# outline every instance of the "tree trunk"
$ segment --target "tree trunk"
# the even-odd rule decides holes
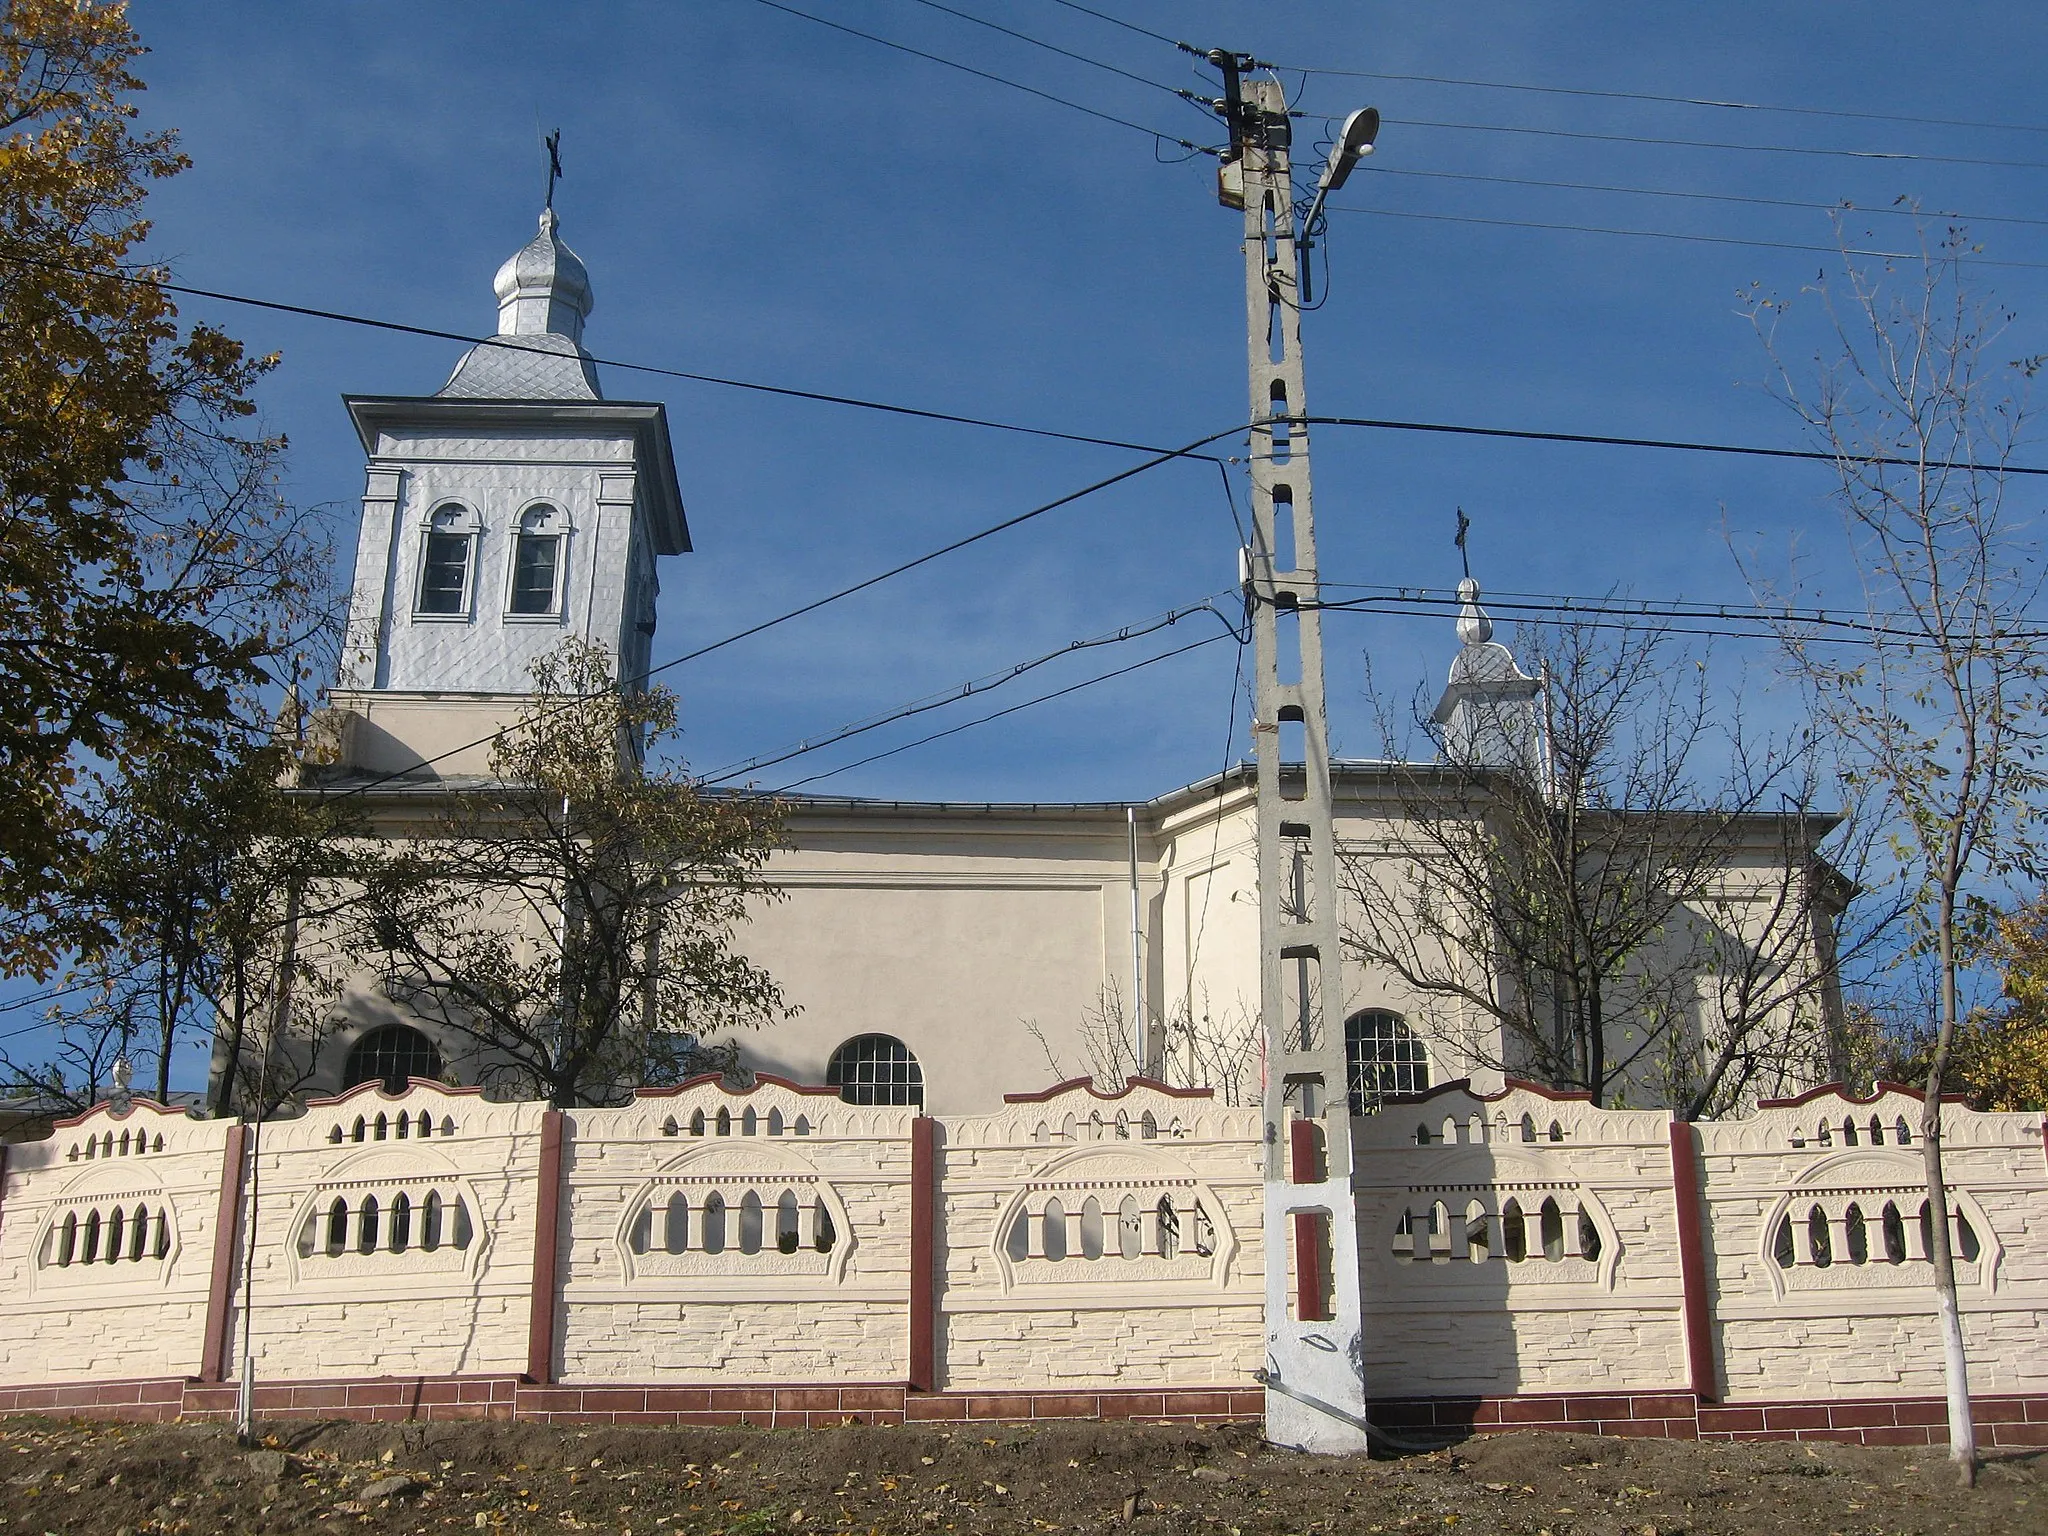
[[[1940,1022],[1923,1101],[1922,1145],[1929,1204],[1930,1258],[1934,1268],[1938,1319],[1943,1350],[1950,1438],[1950,1456],[1965,1487],[1975,1483],[1976,1448],[1969,1392],[1967,1360],[1959,1307],[1949,1221],[1950,1205],[1943,1167],[1942,1124],[1942,1091],[1957,1025],[1957,996],[1953,895],[1943,892],[1938,937],[1941,983]]]
[[[1605,1107],[1605,1088],[1606,1066],[1604,1044],[1604,1001],[1597,971],[1584,993],[1583,1020],[1587,1066],[1585,1086],[1592,1096],[1594,1107]]]
[[[222,1118],[229,1113],[233,1103],[235,1075],[244,1044],[246,1021],[246,955],[238,940],[232,953],[233,985],[230,1033],[224,1069],[215,1087],[209,1113],[214,1118]]]

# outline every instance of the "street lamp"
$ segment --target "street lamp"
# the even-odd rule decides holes
[[[1304,221],[1299,242],[1305,257],[1312,246],[1316,226],[1321,217],[1327,194],[1341,188],[1360,159],[1371,154],[1381,123],[1380,113],[1372,106],[1353,111],[1346,119],[1318,181],[1314,200]],[[1312,264],[1304,258],[1301,275],[1302,303],[1311,302]]]

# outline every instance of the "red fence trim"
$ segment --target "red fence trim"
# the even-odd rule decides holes
[[[1673,1121],[1669,1126],[1675,1208],[1683,1299],[1683,1322],[1690,1389],[1700,1401],[1712,1403],[1720,1398],[1713,1348],[1713,1323],[1706,1271],[1701,1212],[1702,1193],[1694,1128],[1689,1122]]]
[[[238,1123],[228,1130],[223,1153],[224,1164],[217,1208],[199,1376],[200,1381],[215,1382],[225,1380],[229,1311],[238,1267],[239,1241],[243,1208],[244,1154],[249,1128]]]
[[[560,1243],[559,1223],[563,1117],[559,1110],[551,1108],[543,1115],[539,1160],[535,1242],[526,1377],[540,1385],[552,1382],[558,1260]]]
[[[929,1392],[936,1388],[936,1318],[939,1278],[936,1264],[937,1120],[920,1114],[911,1124],[911,1206],[909,1299],[909,1356],[907,1380],[914,1390]]]

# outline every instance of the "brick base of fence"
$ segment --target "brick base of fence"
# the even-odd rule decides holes
[[[1263,1391],[1240,1388],[1011,1393],[921,1393],[897,1384],[821,1386],[540,1386],[510,1375],[260,1384],[254,1401],[258,1417],[368,1421],[516,1420],[533,1422],[818,1429],[846,1424],[1116,1420],[1210,1424],[1256,1420],[1263,1414]],[[1371,1405],[1372,1420],[1390,1433],[1431,1440],[1522,1430],[1707,1440],[1824,1440],[1871,1445],[1918,1446],[1946,1443],[1946,1404],[1933,1397],[1716,1405],[1683,1393],[1383,1399]],[[0,1388],[0,1415],[29,1413],[146,1421],[232,1419],[238,1395],[234,1385],[171,1379]],[[2048,1447],[2048,1395],[1983,1397],[1973,1401],[1979,1444],[1984,1448]]]
[[[814,1428],[860,1423],[1122,1420],[1208,1424],[1254,1420],[1263,1414],[1263,1391],[1239,1388],[1003,1393],[919,1393],[898,1384],[819,1386],[541,1386],[511,1375],[259,1384],[254,1395],[257,1417],[370,1421],[493,1419],[533,1422]],[[237,1410],[236,1386],[173,1379],[0,1388],[0,1414],[31,1413],[150,1421],[231,1419]]]
[[[1537,1429],[1607,1435],[1710,1440],[1824,1440],[1871,1445],[1917,1446],[1947,1443],[1946,1401],[1937,1397],[1848,1399],[1826,1402],[1753,1402],[1728,1405],[1702,1402],[1691,1394],[1558,1394],[1497,1397],[1386,1399],[1372,1404],[1372,1421],[1391,1432],[1421,1438]],[[2001,1395],[1973,1398],[1972,1405],[1980,1448],[2048,1446],[2048,1396]]]

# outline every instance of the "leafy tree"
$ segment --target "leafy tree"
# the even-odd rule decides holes
[[[777,896],[760,874],[780,836],[783,808],[764,796],[707,793],[679,770],[640,769],[635,748],[644,737],[651,747],[674,732],[675,700],[665,689],[621,690],[605,649],[573,640],[534,666],[535,692],[520,718],[495,744],[490,786],[448,792],[428,831],[362,865],[362,898],[343,944],[378,966],[391,999],[475,1044],[489,1087],[569,1106],[613,1101],[633,1086],[672,1083],[701,1071],[736,1068],[737,1046],[710,1049],[703,1043],[716,1031],[761,1026],[789,1012],[777,983],[734,948],[733,931],[752,903]]]
[[[1801,745],[1759,748],[1744,738],[1739,711],[1716,717],[1704,657],[1684,652],[1663,628],[1565,618],[1522,635],[1520,649],[1538,671],[1462,727],[1418,713],[1438,761],[1393,768],[1397,828],[1388,847],[1361,848],[1343,861],[1347,952],[1356,962],[1394,974],[1433,1016],[1436,1031],[1477,1064],[1592,1094],[1598,1104],[1655,1097],[1695,1118],[1813,1078],[1826,1063],[1824,1005],[1835,959],[1816,954],[1815,927],[1829,928],[1844,885],[1816,856],[1833,820],[1800,812],[1811,786],[1811,754]],[[1475,641],[1513,670],[1481,614]]]
[[[1864,610],[1849,645],[1839,627],[1824,634],[1789,623],[1781,634],[1790,671],[1812,691],[1819,723],[1846,752],[1849,787],[1890,822],[1896,883],[1910,909],[1912,942],[1901,962],[1926,967],[1933,996],[1933,1035],[1925,1066],[1922,1146],[1930,1206],[1950,1210],[1943,1168],[1942,1097],[1958,1064],[1971,951],[1992,936],[2001,891],[2038,864],[2032,821],[2046,787],[2048,652],[2028,611],[2040,591],[2037,523],[2012,501],[2007,470],[2027,419],[2023,392],[2035,362],[1998,356],[2008,315],[1976,299],[1963,275],[1968,239],[1952,229],[1915,270],[1861,271],[1852,262],[1816,286],[1824,333],[1814,368],[1788,366],[1780,342],[1787,307],[1758,295],[1751,312],[1772,358],[1771,387],[1835,461],[1837,505]],[[1947,1384],[1951,1456],[1965,1482],[1974,1480],[1976,1455],[1949,1221],[1934,1221],[1931,1246]]]
[[[88,988],[83,1004],[52,1011],[56,1042],[41,1060],[0,1059],[0,1073],[13,1089],[77,1108],[87,1107],[106,1087],[106,1071],[117,1054],[147,1070],[136,1090],[167,1101],[175,1052],[182,1042],[220,1037],[230,1062],[245,1056],[245,1043],[288,1026],[302,1037],[319,1028],[332,983],[297,952],[296,929],[309,890],[317,903],[334,901],[347,809],[289,796],[282,786],[294,743],[246,740],[225,762],[215,748],[180,741],[138,763],[111,790],[96,819],[97,849],[60,933],[73,941]],[[213,1112],[226,1114],[236,1101],[236,1073],[223,1072],[214,1094]],[[270,1078],[270,1107],[297,1085],[284,1064],[297,1058],[287,1054]]]
[[[274,469],[282,441],[246,432],[252,384],[275,360],[249,358],[239,343],[207,325],[180,328],[175,308],[137,252],[150,227],[140,212],[148,184],[185,168],[172,133],[136,131],[132,66],[143,50],[120,5],[80,0],[0,0],[0,328],[8,337],[0,358],[0,746],[0,974],[49,975],[65,951],[53,923],[88,865],[95,841],[93,803],[104,783],[180,736],[233,752],[217,735],[266,680],[264,664],[317,627],[325,545],[315,525],[277,498]]]
[[[1950,1061],[1949,1079],[1979,1110],[2048,1111],[2048,897],[2040,896],[1998,917],[1983,958],[2003,970],[2003,1003],[1974,1009],[1958,1025]],[[1938,1028],[1925,1020],[1931,1009],[1915,1009],[1904,1020],[1895,1006],[1886,1018],[1873,1020],[1876,1075],[1901,1082],[1924,1081],[1931,1064]]]

